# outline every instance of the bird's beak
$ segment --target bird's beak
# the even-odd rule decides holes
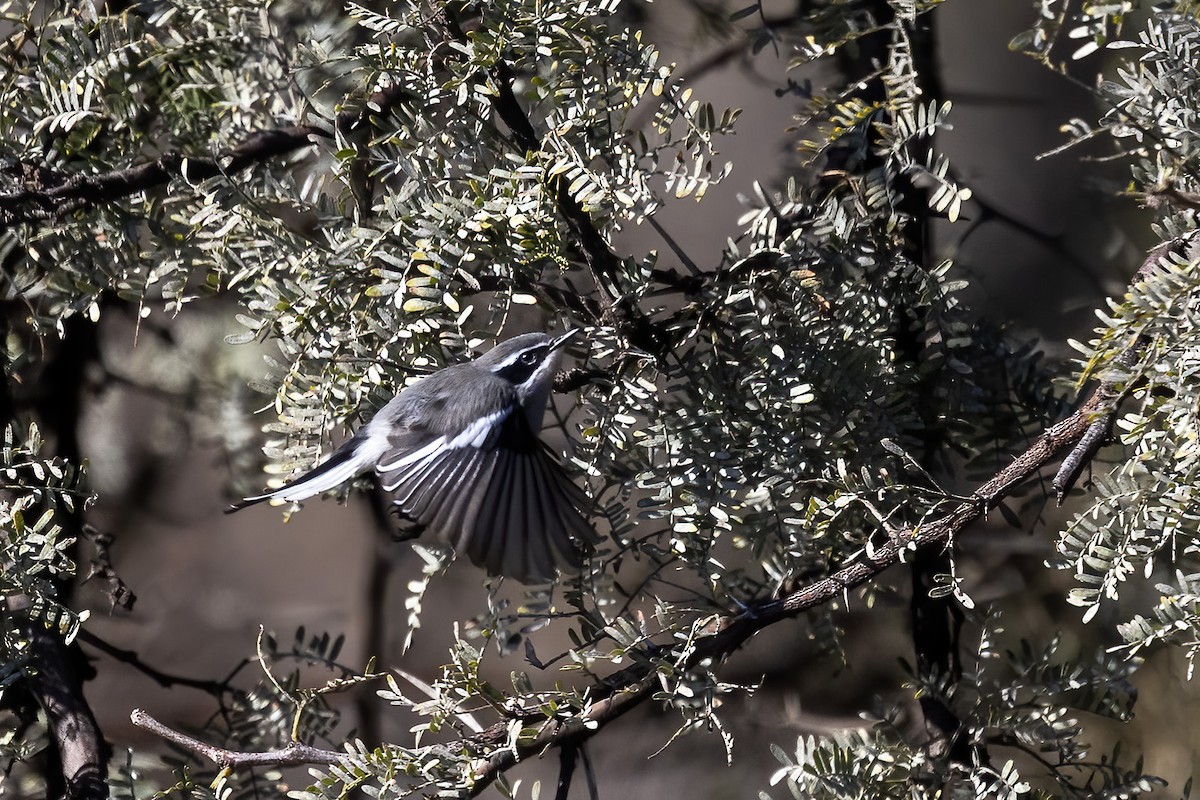
[[[582,332],[582,329],[577,328],[568,331],[553,340],[550,345],[550,352],[553,352],[561,348],[578,333]]]

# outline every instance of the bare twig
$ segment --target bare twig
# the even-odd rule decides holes
[[[307,764],[333,765],[340,761],[342,754],[334,751],[325,750],[298,742],[292,742],[284,749],[262,752],[248,752],[234,751],[208,744],[168,727],[155,719],[142,709],[134,709],[130,717],[133,724],[210,760],[223,769],[233,769],[252,766],[297,766]]]
[[[754,41],[749,34],[767,32],[773,35],[778,30],[793,26],[802,21],[811,11],[808,2],[797,3],[795,11],[776,17],[762,16],[759,25],[749,30],[738,28],[732,31],[730,40],[677,72],[668,89],[659,94],[645,100],[630,117],[626,125],[627,130],[639,130],[680,87],[693,86],[702,78],[736,60],[740,60],[744,66],[750,66],[750,57],[758,53]]]
[[[129,665],[156,682],[160,686],[166,688],[177,686],[195,689],[219,698],[237,691],[227,682],[197,679],[165,673],[145,663],[136,651],[120,648],[97,636],[86,629],[81,629],[78,635],[78,641],[104,653],[115,660]]]
[[[585,775],[589,793],[589,800],[598,800],[599,796],[595,771],[588,753],[586,745],[581,745],[579,749],[583,762],[585,771]]]
[[[91,567],[84,581],[100,578],[108,584],[107,593],[113,608],[119,606],[125,610],[131,610],[136,600],[136,595],[131,591],[112,565],[110,551],[114,538],[112,534],[101,531],[92,524],[84,524],[81,530],[82,534],[95,548],[95,556],[91,562]]]
[[[660,236],[680,261],[689,271],[692,277],[698,277],[704,273],[686,252],[675,238],[669,234],[665,228],[657,221],[653,215],[648,215],[645,220]]]

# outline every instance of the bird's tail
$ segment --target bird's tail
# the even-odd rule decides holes
[[[248,497],[229,506],[224,513],[230,513],[261,502],[275,499],[291,502],[300,501],[334,488],[371,467],[379,456],[366,437],[360,434],[347,441],[326,460],[310,471],[274,490],[256,496]]]

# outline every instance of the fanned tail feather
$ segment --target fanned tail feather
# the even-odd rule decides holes
[[[326,460],[310,471],[276,489],[257,496],[248,497],[227,507],[225,514],[262,502],[275,499],[291,502],[304,500],[338,486],[369,468],[379,456],[380,445],[372,446],[372,440],[363,434],[359,434],[347,441]]]

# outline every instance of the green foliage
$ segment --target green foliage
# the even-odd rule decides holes
[[[702,197],[731,170],[717,150],[740,114],[705,103],[611,0],[508,0],[471,7],[403,3],[324,13],[303,4],[178,0],[114,15],[5,8],[15,31],[4,44],[0,112],[3,212],[36,188],[49,191],[0,233],[9,284],[28,309],[21,330],[48,341],[75,314],[96,320],[108,302],[184,315],[193,301],[221,295],[242,310],[229,344],[270,343],[266,369],[254,387],[270,399],[266,468],[278,481],[313,463],[341,425],[353,425],[417,376],[469,356],[515,315],[539,311],[588,330],[572,354],[596,377],[555,407],[571,473],[604,508],[606,541],[583,573],[512,599],[490,583],[485,607],[460,632],[438,679],[388,672],[382,699],[416,716],[411,742],[347,743],[328,695],[381,677],[338,664],[339,638],[299,636],[290,650],[263,636],[256,688],[208,687],[221,706],[208,740],[245,751],[329,741],[346,755],[297,797],[464,795],[489,778],[484,767],[525,752],[545,730],[593,731],[614,671],[678,716],[679,734],[707,728],[733,743],[719,713],[733,686],[700,646],[742,608],[871,555],[879,544],[964,504],[949,476],[988,473],[1066,410],[1032,344],[1017,344],[963,307],[960,269],[919,245],[935,217],[956,224],[974,196],[936,141],[954,108],[931,93],[920,55],[923,20],[940,2],[815,2],[777,26],[752,4],[719,25],[758,16],[749,47],[779,47],[796,67],[882,41],[872,73],[807,95],[802,163],[786,180],[756,184],[736,237],[690,275],[663,268],[657,253],[613,254],[611,235],[652,218],[665,201]],[[1064,653],[1061,640],[1003,651],[989,628],[965,675],[914,677],[914,698],[935,698],[954,712],[973,751],[1010,748],[1012,758],[964,760],[913,735],[894,712],[873,727],[802,739],[773,778],[797,797],[937,796],[957,780],[964,796],[1018,796],[1039,785],[1065,795],[1133,796],[1159,784],[1115,752],[1091,761],[1079,713],[1128,720],[1140,651],[1162,641],[1200,641],[1195,565],[1200,486],[1197,257],[1167,255],[1102,316],[1078,377],[1115,386],[1125,402],[1119,424],[1126,455],[1103,475],[1059,542],[1059,563],[1081,583],[1070,598],[1093,614],[1134,576],[1180,566],[1157,611],[1121,627],[1128,647],[1093,657]],[[1132,163],[1134,190],[1161,207],[1160,239],[1186,241],[1195,227],[1200,27],[1184,7],[1154,16],[1136,42],[1111,40],[1136,3],[1072,4],[1044,0],[1036,29],[1018,42],[1048,64],[1060,36],[1085,40],[1075,59],[1103,45],[1123,60],[1100,92],[1108,107],[1098,124],[1071,122],[1072,142],[1108,134]],[[54,600],[53,581],[73,574],[58,514],[82,508],[77,468],[40,456],[36,430],[17,442],[10,427],[5,450],[3,597],[29,600],[6,611],[0,688],[22,677],[31,619],[73,637],[81,620]],[[277,787],[206,774],[189,756],[173,792],[201,796],[270,795]],[[422,545],[425,568],[406,596],[410,642],[447,555]],[[504,686],[483,677],[491,644],[504,654],[521,647],[536,672],[515,671]],[[814,612],[807,633],[832,652],[845,597]],[[548,623],[563,629],[572,645],[550,657],[529,636]],[[933,593],[973,607],[954,560]],[[171,176],[111,196],[105,189],[150,165]],[[30,368],[36,348],[6,342],[8,376]],[[298,665],[319,664],[336,674],[322,689],[303,689]],[[63,207],[45,198],[75,184],[88,189]],[[9,760],[29,755],[28,741],[1,741]],[[287,140],[270,158],[247,158],[248,148]]]
[[[1136,406],[1118,421],[1122,441],[1132,456],[1095,480],[1097,490],[1090,507],[1078,515],[1065,533],[1058,549],[1084,586],[1072,593],[1072,601],[1089,608],[1089,618],[1103,599],[1116,600],[1120,582],[1153,569],[1156,555],[1171,560],[1193,556],[1200,527],[1200,499],[1194,482],[1200,474],[1200,454],[1196,442],[1199,394],[1193,382],[1181,377],[1192,373],[1200,346],[1200,329],[1195,325],[1200,309],[1200,284],[1194,262],[1184,256],[1164,259],[1120,304],[1113,303],[1100,339],[1083,349],[1088,359],[1083,372],[1125,386]],[[1121,356],[1138,342],[1148,343],[1134,362]]]
[[[296,109],[283,90],[289,80],[281,60],[259,56],[288,45],[285,26],[272,21],[263,7],[216,2],[164,7],[155,15],[97,16],[92,6],[61,17],[23,19],[27,3],[8,4],[7,14],[21,23],[9,43],[5,91],[0,107],[0,125],[7,133],[0,154],[10,169],[5,188],[23,171],[38,170],[40,184],[58,187],[78,172],[86,175],[130,167],[164,152],[183,151],[183,155],[206,156],[241,140],[249,131],[271,127]],[[51,328],[65,316],[86,311],[97,318],[101,293],[109,292],[135,303],[162,302],[173,311],[195,296],[207,269],[220,262],[223,234],[196,218],[196,195],[221,202],[199,185],[168,193],[148,191],[121,205],[81,203],[73,209],[99,223],[61,226],[49,237],[39,226],[5,228],[5,248],[20,247],[24,254],[12,281],[25,296],[36,300],[34,325]],[[291,185],[263,192],[262,203],[268,194],[291,194]],[[35,49],[20,46],[25,40],[36,42]]]
[[[983,622],[975,668],[955,681],[944,675],[915,682],[915,695],[944,702],[965,725],[959,736],[973,745],[991,743],[989,755],[965,764],[942,752],[914,747],[906,735],[903,709],[892,709],[871,727],[824,736],[799,737],[794,756],[775,746],[771,751],[783,766],[770,779],[773,786],[783,781],[794,797],[901,797],[936,798],[948,783],[963,783],[966,797],[1017,797],[1033,796],[1083,798],[1099,796],[1132,797],[1160,789],[1165,783],[1122,756],[1119,746],[1097,758],[1084,741],[1080,713],[1125,721],[1131,716],[1136,691],[1129,679],[1139,662],[1101,652],[1091,657],[1065,653],[1061,640],[1055,639],[1039,650],[1023,639],[1011,650],[1001,645],[1004,632],[995,616]],[[1018,767],[1020,757],[1030,766]]]
[[[5,429],[0,464],[0,600],[0,701],[34,668],[30,647],[30,626],[39,626],[58,633],[68,642],[74,639],[88,614],[78,613],[59,602],[59,585],[74,576],[76,566],[69,553],[74,540],[63,531],[63,515],[82,511],[90,501],[82,471],[57,458],[42,456],[43,442],[38,428],[32,425],[23,436],[10,425]],[[13,724],[13,732],[0,737],[0,763],[7,772],[14,763],[30,757],[45,745],[32,730],[19,737]],[[13,722],[8,711],[0,712],[6,728]]]
[[[57,458],[45,458],[40,453],[43,442],[37,426],[31,426],[26,436],[19,437],[10,425],[6,430],[0,468],[3,495],[0,501],[0,530],[4,531],[0,551],[0,594],[7,598],[8,613],[4,614],[5,663],[10,664],[21,660],[23,647],[20,643],[24,624],[36,623],[57,630],[69,640],[77,634],[80,616],[56,602],[57,583],[74,576],[76,567],[68,552],[74,540],[64,533],[61,515],[82,510],[91,500],[84,487],[82,471]],[[16,673],[8,672],[3,683],[10,682]]]
[[[1155,644],[1167,642],[1183,644],[1189,664],[1188,679],[1193,676],[1197,656],[1200,652],[1200,590],[1200,576],[1177,573],[1173,584],[1159,584],[1161,596],[1158,605],[1150,616],[1138,615],[1128,622],[1118,626],[1118,630],[1127,643],[1126,648],[1130,653],[1137,653]]]
[[[1187,637],[1195,619],[1186,613],[1186,573],[1193,571],[1200,531],[1200,499],[1196,486],[1200,465],[1197,432],[1200,427],[1200,384],[1194,379],[1200,351],[1200,281],[1194,237],[1194,212],[1160,205],[1159,235],[1179,245],[1150,266],[1120,302],[1111,301],[1092,342],[1076,346],[1082,353],[1080,381],[1094,379],[1112,383],[1130,403],[1116,424],[1126,454],[1115,465],[1094,477],[1095,489],[1087,508],[1078,513],[1060,538],[1058,566],[1072,570],[1081,585],[1071,592],[1071,601],[1086,608],[1085,620],[1095,615],[1103,602],[1116,600],[1124,582],[1176,564],[1179,584],[1164,583],[1161,609],[1152,617],[1141,616],[1121,628],[1135,651],[1153,640]],[[1197,191],[1197,153],[1192,129],[1200,93],[1200,76],[1194,56],[1200,46],[1200,25],[1194,15],[1165,13],[1154,16],[1136,40],[1108,44],[1127,59],[1117,70],[1121,81],[1101,83],[1101,91],[1109,106],[1098,130],[1111,134],[1130,161],[1134,188],[1152,198],[1173,193],[1184,198]],[[1095,132],[1076,124],[1076,141]],[[1178,60],[1178,69],[1166,64]]]
[[[770,783],[774,786],[783,780],[794,798],[837,798],[857,796],[888,797],[912,797],[914,785],[919,783],[918,775],[925,760],[922,753],[909,749],[902,740],[852,730],[823,740],[812,736],[798,738],[794,757],[775,745],[771,751],[783,766],[772,777]],[[771,797],[764,792],[759,795],[766,800]]]

